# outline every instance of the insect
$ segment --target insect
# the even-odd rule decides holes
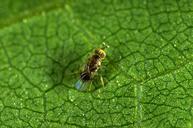
[[[105,53],[104,49],[109,46],[106,45],[104,44],[103,43],[104,47],[95,49],[94,53],[88,60],[87,64],[86,64],[84,69],[80,74],[80,79],[76,82],[75,87],[80,91],[92,90],[90,89],[92,88],[89,88],[91,84],[91,82],[94,76],[99,69],[103,60],[104,60],[106,56],[106,51]],[[103,80],[101,80],[102,82],[103,84]]]

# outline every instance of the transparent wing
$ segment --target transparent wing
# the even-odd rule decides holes
[[[78,80],[75,85],[76,89],[80,91],[86,91],[88,88],[89,84],[86,82],[81,81],[83,80]]]

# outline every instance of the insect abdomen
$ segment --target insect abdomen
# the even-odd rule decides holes
[[[81,73],[80,77],[83,81],[87,81],[91,80],[91,76],[88,72],[85,72]]]

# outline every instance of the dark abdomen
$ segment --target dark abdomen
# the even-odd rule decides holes
[[[80,76],[81,80],[86,81],[87,81],[91,80],[91,76],[90,73],[86,72],[83,72],[83,74],[82,72]]]

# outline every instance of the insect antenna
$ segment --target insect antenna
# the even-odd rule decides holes
[[[108,46],[104,41],[102,44],[101,50],[102,48],[103,50],[107,48],[109,48],[109,44]]]

